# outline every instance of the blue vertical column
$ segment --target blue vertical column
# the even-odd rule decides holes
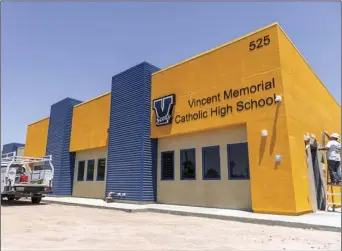
[[[52,155],[52,162],[54,166],[55,172],[54,170],[53,190],[54,194],[59,195],[72,195],[72,190],[74,167],[74,153],[70,153],[69,150],[70,138],[72,122],[73,107],[82,102],[77,100],[69,98],[66,98],[56,103],[51,106],[49,128],[48,134],[46,154],[48,155]]]
[[[106,194],[109,192],[122,193],[126,194],[125,200],[138,201],[156,201],[156,195],[157,152],[157,140],[150,139],[151,91],[151,77],[152,73],[160,69],[148,63],[144,62],[112,77],[111,104],[108,149],[108,164],[107,173]]]

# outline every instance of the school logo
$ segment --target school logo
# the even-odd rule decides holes
[[[172,120],[172,110],[175,103],[175,94],[170,94],[172,95],[165,96],[154,100],[153,103],[153,107],[155,111],[156,117],[156,126],[166,125],[171,124]]]

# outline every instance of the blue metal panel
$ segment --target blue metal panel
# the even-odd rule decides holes
[[[10,143],[3,145],[3,147],[2,152],[3,154],[13,152],[17,152],[18,148],[20,147],[24,147],[25,145],[26,144],[16,143]]]
[[[55,169],[53,185],[53,190],[54,194],[61,195],[72,195],[72,188],[74,164],[74,153],[69,152],[70,137],[71,131],[73,108],[73,106],[82,102],[80,101],[69,98],[67,98],[58,102],[51,106],[50,119],[47,143],[46,155],[52,155],[53,163]]]
[[[157,149],[158,151],[157,143],[157,139],[150,139],[150,130],[151,102],[151,79],[152,73],[157,71],[160,69],[147,63],[145,65],[145,70],[144,107],[143,106],[144,112],[142,124],[143,126],[143,139],[142,137],[143,145],[143,154],[142,158],[143,163],[142,167],[143,173],[141,178],[142,180],[142,201],[156,201],[157,196],[156,192],[157,182]]]
[[[151,74],[160,69],[143,61],[142,63],[114,76],[112,80],[111,105],[108,152],[108,162],[106,192],[126,193],[126,200],[139,201],[154,201],[156,197],[157,144],[157,140],[150,140],[151,82]]]

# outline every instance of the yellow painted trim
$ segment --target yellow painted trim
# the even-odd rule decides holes
[[[291,212],[286,212],[270,211],[254,210],[252,211],[255,213],[264,214],[268,214],[283,215],[294,216],[298,216],[310,213],[314,212],[312,210],[295,213]]]
[[[163,72],[180,65],[189,61],[193,60],[210,53],[221,48],[229,45],[239,41],[246,38],[247,37],[259,32],[267,29],[274,26],[280,26],[278,22],[274,22],[274,23],[259,29],[246,34],[233,40],[216,47],[213,48],[209,50],[184,60],[172,65],[171,65],[156,72],[152,73],[152,76]]]
[[[103,94],[102,94],[91,99],[83,102],[79,104],[74,106],[74,108],[78,107],[93,101],[98,99],[104,96],[111,94],[111,92],[107,92]]]
[[[279,28],[297,52],[305,63],[309,68],[311,71],[323,86],[332,98],[336,103],[337,105],[341,107],[341,106],[336,100],[324,84],[309,64],[302,54],[295,45],[286,33],[279,24],[278,26]]]
[[[34,124],[38,123],[45,120],[49,119],[51,117],[46,117],[44,118],[29,124],[27,125],[30,126]]]
[[[88,151],[100,149],[106,147],[108,147],[108,143],[107,145],[99,146],[89,147],[79,148],[76,150],[74,150],[70,149],[70,152],[74,152],[76,153],[86,151],[90,150]]]

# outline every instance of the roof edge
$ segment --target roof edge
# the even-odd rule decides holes
[[[264,30],[274,26],[280,26],[278,22],[274,22],[266,26],[253,31],[248,33],[233,40],[213,48],[201,53],[189,58],[174,64],[164,68],[158,71],[153,73],[152,75],[155,75],[163,72],[180,65],[189,61],[193,60],[210,53],[214,51],[229,45],[233,43],[237,42],[243,39],[256,33]]]
[[[28,126],[41,122],[45,120],[50,119],[50,117],[46,117],[44,118],[39,120],[31,123],[29,124],[28,125]]]
[[[142,61],[142,62],[128,68],[127,68],[124,70],[112,76],[112,80],[118,77],[123,75],[121,74],[124,74],[139,67],[148,65],[148,66],[156,68],[160,70],[160,68],[146,61]]]
[[[107,92],[103,94],[100,95],[88,100],[74,106],[74,108],[78,107],[91,102],[107,95],[110,95],[111,94],[110,90],[109,92]]]
[[[333,95],[331,93],[326,86],[318,76],[308,62],[302,54],[295,45],[287,34],[282,28],[279,24],[278,26],[279,28],[282,33],[283,33],[290,43],[294,48],[304,62],[309,68],[310,70],[315,76],[328,93],[336,103],[340,108],[341,106],[337,101]]]

